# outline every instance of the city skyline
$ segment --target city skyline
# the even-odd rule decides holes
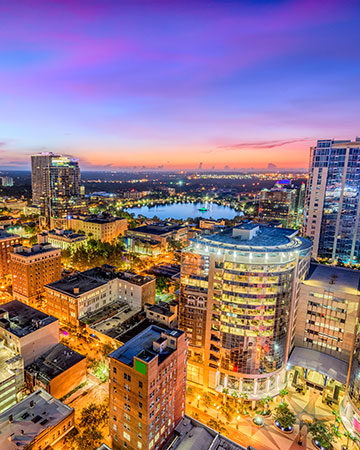
[[[325,11],[321,2],[214,2],[210,5],[200,1],[189,3],[185,9],[180,2],[104,2],[51,3],[32,0],[21,5],[1,4],[0,11],[6,25],[0,32],[1,91],[0,164],[5,169],[29,169],[31,154],[47,150],[78,157],[82,168],[110,170],[125,167],[197,168],[202,161],[204,168],[264,168],[271,162],[281,168],[308,168],[309,147],[315,145],[317,139],[342,139],[359,135],[358,93],[357,76],[360,67],[357,61],[359,32],[356,26],[360,13],[357,2],[328,1]]]

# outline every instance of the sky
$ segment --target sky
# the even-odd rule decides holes
[[[232,1],[170,0],[145,1],[131,0],[0,0],[0,168],[29,168],[31,154],[47,150],[79,157],[82,169],[111,170],[126,167],[196,168],[202,162],[203,168],[262,168],[271,162],[282,168],[303,168],[308,166],[309,148],[318,139],[337,138],[352,139],[360,133],[360,2],[349,0]]]

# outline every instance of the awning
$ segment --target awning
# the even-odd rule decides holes
[[[332,356],[313,350],[299,347],[295,347],[289,357],[288,364],[292,366],[298,366],[319,372],[324,375],[334,379],[341,383],[346,384],[348,369],[348,364]]]

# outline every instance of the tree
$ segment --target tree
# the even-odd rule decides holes
[[[233,409],[229,404],[226,403],[221,405],[221,411],[224,415],[227,421],[230,422],[232,419],[234,410]]]
[[[103,434],[98,429],[94,428],[95,429],[87,429],[85,430],[80,434],[76,436],[75,441],[79,450],[94,450],[98,448],[101,444],[103,439]]]
[[[245,402],[248,401],[248,395],[246,393],[242,393],[239,395],[240,403],[240,410],[243,415],[244,412]]]
[[[287,394],[288,396],[288,391],[284,388],[285,389],[281,389],[279,392],[280,397],[281,399],[281,403],[284,402],[284,399]]]
[[[213,429],[219,433],[224,434],[226,431],[225,423],[220,420],[212,419],[210,419],[207,423],[208,426]]]
[[[201,394],[201,402],[204,406],[205,408],[209,408],[212,402],[211,396],[207,393],[205,392]]]
[[[296,421],[296,417],[294,413],[289,409],[288,405],[284,402],[281,402],[275,409],[275,417],[274,415],[275,420],[280,426],[280,427],[286,429],[284,430],[290,429],[293,427]]]
[[[352,435],[349,431],[345,431],[344,434],[344,435],[347,439],[346,447],[348,450],[349,446],[349,441],[353,442],[352,443],[352,449],[354,445],[354,443],[358,442],[358,438],[354,435]]]
[[[335,435],[331,427],[320,421],[316,421],[309,426],[308,430],[312,435],[316,444],[317,445],[326,449],[330,449],[332,446],[332,444],[335,440]]]
[[[266,415],[271,413],[270,412],[269,404],[273,401],[272,397],[268,396],[267,396],[260,399],[259,404],[261,405],[262,409],[262,415]]]

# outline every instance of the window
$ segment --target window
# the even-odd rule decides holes
[[[142,405],[143,406],[141,401],[140,403],[139,401],[138,406],[141,410],[142,409]]]
[[[131,381],[131,376],[126,373],[124,373],[124,379],[128,381]]]
[[[116,374],[117,372],[117,371],[116,367],[113,367],[113,373]]]
[[[129,441],[130,443],[130,439],[131,439],[129,434],[125,431],[123,433],[123,437]]]
[[[139,388],[142,389],[143,387],[143,382],[141,381],[139,381]]]
[[[137,444],[137,445],[139,449],[142,449],[142,444],[139,440]]]
[[[142,413],[140,412],[138,412],[138,418],[141,419],[142,419]]]

